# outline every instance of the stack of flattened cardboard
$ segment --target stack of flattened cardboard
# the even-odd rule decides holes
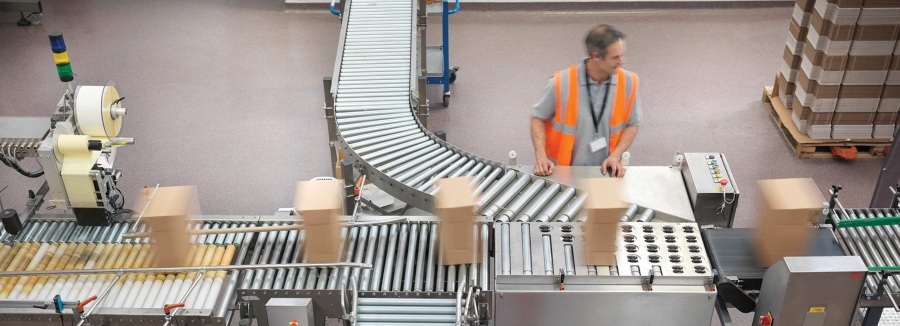
[[[777,75],[778,90],[777,94],[786,107],[791,108],[794,95],[795,84],[797,81],[801,60],[801,55],[804,48],[815,0],[796,0],[783,56],[784,62],[781,66]]]
[[[759,180],[758,184],[763,199],[760,204],[760,226],[755,230],[754,243],[754,253],[758,264],[767,268],[785,256],[802,256],[806,254],[813,226],[824,207],[824,199],[812,179],[803,179],[791,179]]]
[[[624,212],[630,205],[622,200],[623,186],[620,178],[594,178],[582,180],[582,187],[588,194],[583,209],[588,217],[584,226],[585,258],[588,265],[607,266],[616,266],[616,237],[620,219]]]
[[[783,88],[779,80],[779,93],[794,90],[793,101],[788,104],[786,97],[781,99],[793,110],[792,119],[800,131],[815,139],[857,139],[890,138],[898,121],[897,116],[900,108],[900,85],[900,76],[896,77],[890,72],[894,67],[900,34],[900,1],[892,0],[811,0],[802,4],[813,8],[804,40],[802,46],[798,45],[800,63],[796,75],[796,87],[789,87],[790,77],[785,77]],[[790,35],[796,34],[793,21]],[[779,73],[783,76],[785,71],[783,66]]]

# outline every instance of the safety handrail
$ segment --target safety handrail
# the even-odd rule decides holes
[[[351,322],[351,326],[356,326],[357,324],[358,296],[358,288],[356,278],[350,277],[350,289],[352,292],[352,296],[351,309],[348,313],[347,307],[346,286],[346,282],[341,282],[340,295],[341,306],[342,312],[342,318]]]

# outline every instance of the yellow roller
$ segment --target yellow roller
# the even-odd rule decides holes
[[[17,261],[14,260],[10,267],[13,268],[12,271],[20,271],[24,270],[31,261],[39,249],[40,245],[37,243],[27,244],[27,250],[25,250],[25,254]],[[19,278],[18,276],[7,277],[4,283],[2,290],[0,290],[0,298],[6,298],[10,293],[13,289]]]
[[[105,275],[95,274],[89,276],[84,287],[77,297],[78,298],[86,298],[95,295],[99,295],[102,290],[102,286],[106,278]],[[97,269],[105,269],[112,268],[122,251],[123,244],[119,243],[119,244],[108,244],[103,252],[110,251],[98,261],[94,268]],[[88,305],[95,305],[94,301]]]
[[[11,250],[12,249],[12,245],[7,243],[0,247],[0,262],[2,262],[4,260]]]
[[[10,254],[5,261],[0,264],[0,268],[4,271],[14,271],[17,264],[21,261],[31,245],[31,243],[16,243],[13,248],[13,252],[10,252]],[[0,277],[0,290],[5,285],[9,278],[10,277]]]
[[[87,243],[79,243],[76,245],[70,245],[69,248],[75,248],[67,257],[64,255],[59,264],[65,270],[71,270],[75,268],[76,264],[80,259],[87,247]],[[38,298],[47,298],[52,293],[57,295],[65,283],[67,278],[65,276],[57,275],[50,275],[44,288],[40,294],[38,294]]]
[[[110,292],[105,300],[101,304],[102,307],[111,307],[115,306],[119,296],[121,295],[122,289],[127,278],[127,276],[123,276],[114,284]],[[143,248],[143,244],[137,244],[132,246],[130,252],[123,265],[122,264],[123,268],[134,268],[135,263]]]
[[[161,299],[157,299],[153,306],[159,306],[170,303],[176,303],[175,301],[181,299],[178,296],[179,291],[183,283],[187,273],[178,273],[174,279],[166,294],[160,294]],[[184,266],[193,266],[193,262],[198,254],[199,248],[198,244],[191,246],[188,254],[185,259]],[[202,260],[202,254],[200,254]]]
[[[68,243],[62,243],[59,247],[49,263],[45,269],[46,270],[60,270],[67,262],[67,261],[76,248],[76,245],[71,245]],[[27,295],[26,299],[33,299],[37,298],[47,284],[53,284],[48,282],[50,279],[50,275],[44,275],[39,277],[33,289]],[[55,282],[56,278],[52,280]]]
[[[202,306],[203,309],[212,309],[219,295],[227,273],[227,271],[218,271],[214,273],[215,275],[212,287],[206,300]],[[223,266],[230,265],[237,247],[233,244],[229,244],[224,250],[224,254],[218,265]]]
[[[60,246],[56,243],[52,243],[48,245],[42,257],[38,261],[37,255],[26,270],[44,270],[48,265]],[[14,299],[24,298],[33,288],[39,277],[37,276],[31,276],[24,279],[20,279],[18,283],[8,297]]]
[[[85,248],[84,252],[80,255],[73,269],[84,269],[89,260],[94,254],[97,245],[93,243],[88,243]],[[75,285],[78,275],[70,275],[66,277],[61,290],[58,292],[53,293],[62,295],[63,293],[68,294]],[[76,300],[73,298],[63,297],[64,299],[69,300]]]
[[[90,276],[91,275],[80,275],[75,279],[74,286],[68,291],[64,291],[60,294],[64,299],[73,300],[82,300],[87,298],[85,297],[78,297],[85,286],[85,283]],[[104,259],[108,255],[107,244],[101,243],[96,246],[83,269],[95,269],[98,261],[102,258]]]

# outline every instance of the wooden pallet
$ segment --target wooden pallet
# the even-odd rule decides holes
[[[831,152],[830,147],[837,146],[856,146],[858,153],[857,158],[883,158],[891,145],[892,139],[838,140],[840,139],[813,139],[799,131],[791,118],[792,112],[784,106],[773,87],[765,87],[762,99],[766,107],[784,136],[799,158],[841,158]]]

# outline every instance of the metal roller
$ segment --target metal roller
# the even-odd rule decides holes
[[[423,291],[424,285],[424,261],[427,251],[429,239],[428,237],[430,223],[423,223],[420,228],[420,232],[415,265],[414,290],[418,292]]]
[[[339,280],[340,268],[330,268],[329,272],[327,289],[334,290],[339,289]],[[344,260],[343,253],[347,251],[347,246],[349,229],[346,227],[341,227],[341,245],[339,251],[342,255],[339,259]]]
[[[531,238],[530,233],[530,227],[529,223],[522,223],[521,226],[522,239],[526,239],[522,241],[522,251],[523,271],[523,275],[533,275],[532,268],[532,264],[531,241],[527,239],[532,239]],[[504,248],[508,248],[508,244],[504,242]],[[504,272],[508,272],[510,270],[504,270]],[[508,273],[503,275],[509,275]],[[508,251],[508,249],[503,250]]]
[[[587,198],[588,193],[582,193],[568,204],[553,221],[556,222],[568,222],[573,220],[573,219],[583,206]]]
[[[512,200],[514,196],[518,194],[531,181],[531,177],[527,174],[522,174],[514,183],[502,191],[493,202],[488,205],[486,201],[487,208],[480,214],[491,219],[493,219],[496,214]]]
[[[428,152],[435,150],[440,146],[432,141],[428,141],[408,147],[401,147],[401,150],[394,151],[390,148],[378,151],[366,155],[360,156],[373,166],[379,166],[388,162],[396,163],[394,166],[404,163],[406,159],[410,159]],[[381,168],[384,170],[387,168]]]
[[[282,253],[288,236],[288,231],[279,231],[276,239],[276,243],[271,255],[270,256],[270,264],[278,264],[281,260]],[[263,289],[272,289],[275,281],[275,275],[278,271],[274,269],[270,269],[266,271],[264,279],[262,286]]]
[[[837,228],[838,231],[843,239],[849,239],[850,241],[845,241],[845,243],[852,253],[861,257],[867,266],[885,266],[880,262],[875,260],[870,253],[869,250],[875,252],[874,248],[867,248],[867,246],[854,228]],[[877,281],[874,280],[874,277],[867,277],[866,282],[871,294],[877,287]],[[833,220],[839,224],[842,219],[838,216],[842,214],[838,210],[834,210],[831,215]],[[895,282],[893,278],[888,278],[889,284],[892,291],[895,291]]]
[[[545,183],[544,179],[537,178],[523,191],[517,196],[507,208],[501,211],[499,216],[496,219],[497,222],[509,222],[513,216],[515,216],[543,187]]]
[[[262,249],[263,245],[260,244],[264,243],[268,237],[268,232],[259,232],[258,235],[256,245],[252,254],[250,262],[252,264],[260,264],[261,262],[259,259]],[[243,280],[241,283],[241,289],[252,289],[252,283],[254,278],[255,270],[247,270],[244,275],[245,275]],[[262,226],[270,226],[267,222]]]
[[[370,242],[370,229],[373,226],[365,226],[360,228],[360,232],[357,244],[356,254],[354,262],[359,263],[363,263],[366,256],[367,251],[368,247],[367,246]],[[361,274],[361,268],[352,268],[352,277],[357,280],[357,284],[361,284],[362,282],[360,278]],[[376,236],[375,232],[372,232],[372,237]]]
[[[457,270],[456,272],[457,265],[448,265],[446,271],[445,277],[446,285],[446,292],[456,292],[456,282]]]
[[[404,148],[427,141],[428,139],[420,130],[414,129],[416,130],[409,130],[386,136],[357,142],[352,144],[356,150],[357,154],[361,155],[377,151],[382,149],[389,148],[403,144],[407,145],[399,148]]]
[[[425,162],[441,155],[448,154],[448,156],[453,153],[445,148],[439,147],[436,143],[424,149],[419,151],[385,164],[379,167],[380,170],[387,171],[385,174],[390,177],[396,176],[408,170],[421,165]]]
[[[459,169],[460,166],[465,162],[469,160],[467,157],[461,157],[435,175],[429,180],[425,182],[417,188],[420,191],[424,191],[431,187],[438,180],[448,176],[453,172]],[[436,166],[431,169],[433,171],[443,168],[438,166]],[[419,183],[415,179],[408,183],[413,184]]]
[[[502,275],[511,275],[510,245],[510,228],[509,223],[503,223],[500,225],[501,233],[501,241],[502,245],[501,250]],[[523,251],[525,245],[523,243]],[[528,239],[527,237],[522,239]],[[523,241],[524,243],[529,241]]]
[[[352,227],[349,232],[349,240],[345,257],[345,261],[349,262],[353,262],[356,256],[357,242],[359,238],[361,232],[360,227]],[[340,283],[349,286],[350,282],[351,273],[351,269],[347,267],[343,267],[341,271],[341,278]]]
[[[574,253],[572,245],[567,244],[564,245],[565,263],[566,269],[565,271],[566,275],[575,275]]]
[[[391,290],[395,291],[401,291],[403,284],[401,283],[404,270],[404,266],[407,244],[407,240],[409,236],[409,224],[402,224],[400,228],[400,235],[398,243],[398,249],[396,253],[396,261],[394,265],[394,273]]]
[[[512,170],[508,170],[501,179],[493,183],[485,190],[485,188],[491,180],[490,177],[483,182],[476,189],[474,194],[480,196],[475,206],[474,211],[478,212],[484,207],[508,185],[509,185],[516,176],[516,172]]]
[[[540,222],[548,222],[552,217],[556,215],[563,206],[574,196],[575,192],[574,188],[570,187],[558,195],[544,207],[544,209],[535,217],[535,221]]]
[[[480,225],[481,233],[481,264],[479,265],[480,269],[480,280],[482,280],[482,284],[479,285],[486,291],[490,290],[489,267],[489,254],[488,250],[489,246],[489,227],[487,223],[483,223]]]
[[[522,211],[516,219],[517,222],[528,222],[533,220],[541,209],[547,204],[560,189],[560,184],[556,183],[553,183],[545,189],[524,209]]]
[[[387,255],[385,259],[385,264],[380,290],[385,292],[391,290],[391,279],[392,281],[394,267],[396,250],[399,234],[399,224],[391,224],[389,231],[389,242],[387,250]]]
[[[386,225],[381,225],[379,228],[377,248],[377,252],[375,258],[374,271],[371,277],[371,284],[368,288],[368,290],[376,291],[381,289],[383,267],[385,262],[385,253],[387,249],[388,237],[390,226]],[[364,277],[366,272],[364,271]]]
[[[370,226],[370,232],[368,244],[366,246],[366,253],[364,263],[371,265],[373,265],[375,257],[376,251],[382,249],[375,246],[382,241],[380,240],[381,232],[375,232],[379,230],[379,226]],[[372,269],[366,269],[362,271],[362,277],[359,283],[360,287],[359,289],[363,291],[368,291],[370,288],[372,273]]]
[[[633,218],[635,214],[637,214],[639,207],[635,204],[631,204],[628,209],[627,208],[620,220],[622,222],[628,222]]]
[[[298,240],[299,230],[290,230],[288,234],[285,250],[285,252],[281,261],[282,264],[291,263],[297,263],[299,255],[299,253],[293,249],[298,248],[297,238]],[[275,289],[286,289],[285,285],[288,284],[293,285],[295,280],[296,274],[295,269],[282,269],[284,268],[278,270],[273,287]]]
[[[426,162],[422,165],[409,170],[405,173],[397,176],[394,180],[413,186],[425,180],[441,169],[445,167],[453,161],[458,159],[461,156],[457,153],[455,154],[449,151],[448,151]]]
[[[416,247],[418,243],[419,227],[419,223],[414,223],[410,226],[408,247],[406,253],[406,261],[403,276],[403,291],[412,291],[413,289],[412,285],[414,274],[413,276],[416,260]]]
[[[551,245],[551,239],[549,235],[543,235],[542,238],[544,265],[545,275],[554,275],[553,264],[553,259]]]
[[[440,250],[435,246],[438,238],[438,224],[435,223],[430,225],[430,241],[428,242],[427,257],[425,276],[424,291],[429,292],[435,290],[434,281],[435,283],[435,276],[436,250]]]
[[[644,210],[637,219],[638,220],[635,221],[644,223],[649,222],[654,218],[655,212],[654,210],[649,208],[645,208]]]
[[[476,161],[467,158],[467,160],[464,165],[463,165],[458,169],[448,176],[448,178],[452,178],[459,177],[473,169],[471,168],[476,165]]]

